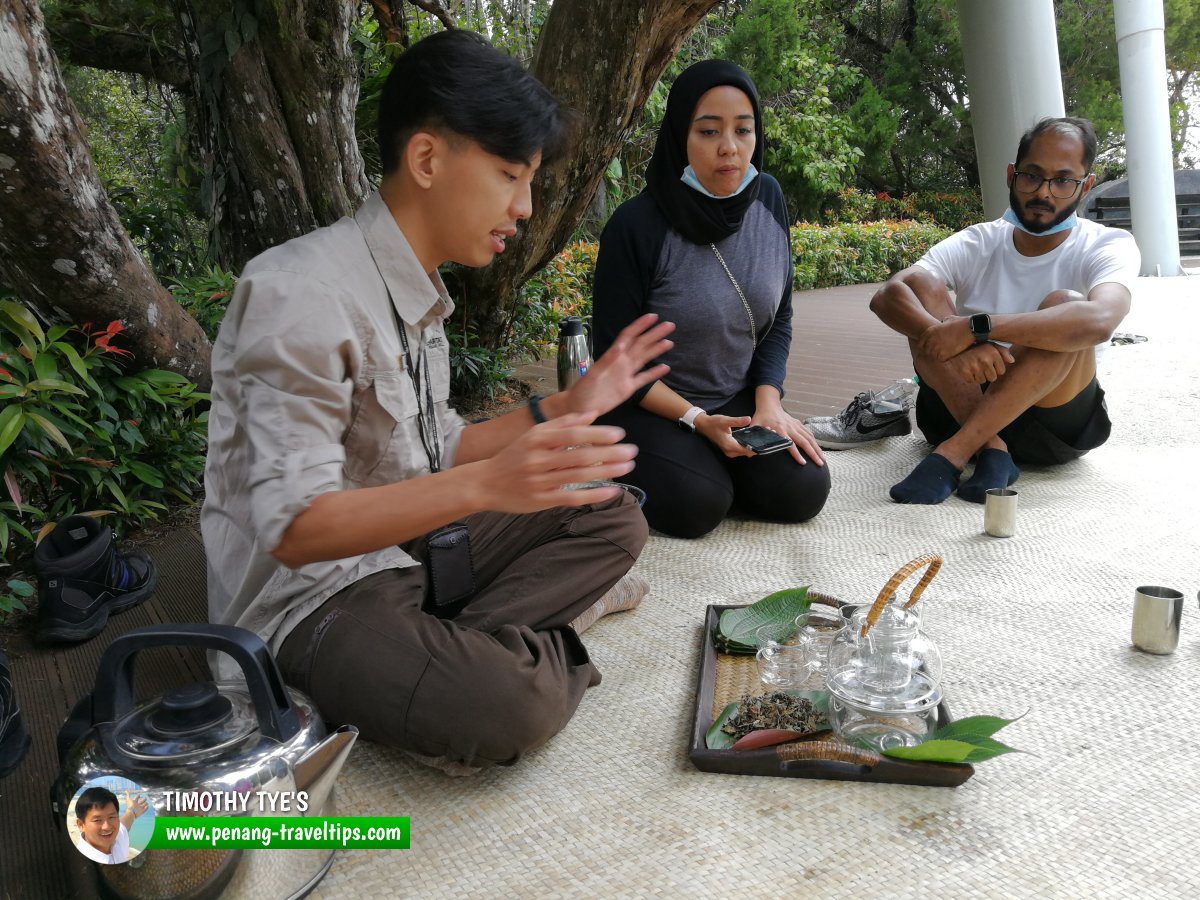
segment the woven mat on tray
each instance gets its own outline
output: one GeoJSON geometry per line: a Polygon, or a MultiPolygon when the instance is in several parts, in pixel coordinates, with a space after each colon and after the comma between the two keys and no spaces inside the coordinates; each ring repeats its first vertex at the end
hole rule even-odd
{"type": "Polygon", "coordinates": [[[1200,896],[1198,766],[1200,663],[1200,514],[1195,487],[1200,448],[1200,279],[1140,279],[1124,330],[1149,336],[1147,343],[1104,347],[1098,361],[1115,427],[1110,443],[1067,467],[1022,472],[1016,537],[996,540],[982,533],[982,508],[954,498],[936,507],[895,505],[886,493],[929,449],[914,436],[829,455],[834,488],[824,512],[809,524],[785,526],[734,519],[697,542],[653,536],[636,568],[654,587],[639,610],[602,619],[584,638],[603,676],[562,734],[515,766],[452,779],[377,745],[359,742],[338,784],[344,815],[411,815],[412,850],[340,853],[314,897],[704,897],[1190,898],[1200,896]],[[925,623],[943,651],[946,699],[955,716],[983,713],[1022,718],[999,736],[1024,751],[983,763],[959,789],[701,774],[686,759],[706,605],[750,602],[777,589],[807,584],[847,601],[869,601],[897,567],[926,550],[941,553],[946,563],[921,600],[925,623]],[[1166,658],[1135,653],[1129,644],[1132,591],[1144,583],[1184,589],[1187,599],[1179,650],[1166,658]]]}

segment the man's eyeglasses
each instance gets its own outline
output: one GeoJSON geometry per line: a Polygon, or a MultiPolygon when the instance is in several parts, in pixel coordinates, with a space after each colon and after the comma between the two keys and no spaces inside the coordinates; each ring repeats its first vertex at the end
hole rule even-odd
{"type": "Polygon", "coordinates": [[[1014,171],[1012,186],[1021,193],[1030,194],[1037,192],[1041,188],[1042,184],[1048,182],[1051,195],[1058,199],[1070,199],[1079,191],[1080,187],[1087,179],[1076,179],[1065,177],[1046,178],[1037,174],[1014,171]]]}

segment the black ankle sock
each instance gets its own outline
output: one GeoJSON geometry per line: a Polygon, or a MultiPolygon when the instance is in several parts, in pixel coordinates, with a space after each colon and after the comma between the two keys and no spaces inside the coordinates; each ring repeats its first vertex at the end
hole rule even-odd
{"type": "Polygon", "coordinates": [[[946,458],[936,453],[931,453],[903,480],[891,488],[890,495],[893,500],[900,503],[932,505],[942,502],[953,493],[960,474],[959,470],[946,458]]]}
{"type": "Polygon", "coordinates": [[[961,484],[957,492],[960,497],[970,502],[984,503],[987,489],[1004,488],[1016,482],[1020,473],[1008,452],[990,448],[980,451],[976,458],[975,468],[970,478],[961,484]]]}

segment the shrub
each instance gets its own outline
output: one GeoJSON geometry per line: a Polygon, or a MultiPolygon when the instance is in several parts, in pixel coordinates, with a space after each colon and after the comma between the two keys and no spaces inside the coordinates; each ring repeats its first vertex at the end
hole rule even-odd
{"type": "Polygon", "coordinates": [[[7,561],[22,558],[32,550],[34,529],[42,522],[54,522],[77,512],[106,510],[113,515],[114,531],[158,518],[172,498],[190,504],[201,482],[207,427],[206,396],[179,374],[154,369],[128,374],[117,360],[129,353],[115,345],[123,328],[117,320],[102,328],[57,325],[45,330],[25,307],[11,299],[0,299],[0,467],[7,496],[0,504],[0,547],[7,561]]]}
{"type": "Polygon", "coordinates": [[[796,290],[883,281],[895,272],[912,264],[931,246],[950,234],[946,229],[913,221],[885,221],[857,224],[846,223],[828,226],[800,223],[791,228],[791,239],[795,269],[794,286],[796,290]]]}
{"type": "Polygon", "coordinates": [[[981,195],[974,193],[917,192],[909,196],[914,210],[914,218],[940,225],[954,232],[984,221],[984,215],[981,195]]]}
{"type": "Polygon", "coordinates": [[[845,190],[838,193],[833,203],[823,211],[821,218],[825,224],[862,223],[886,220],[915,220],[938,225],[955,232],[984,219],[981,197],[975,193],[915,192],[896,198],[885,192],[873,193],[856,190],[845,190]]]}
{"type": "Polygon", "coordinates": [[[491,398],[512,372],[510,362],[536,359],[549,352],[556,342],[561,320],[570,315],[588,316],[591,309],[593,275],[598,247],[595,243],[577,241],[567,246],[544,267],[529,278],[523,286],[504,340],[498,350],[481,345],[473,327],[463,325],[460,319],[454,317],[446,323],[446,334],[450,345],[451,391],[455,398],[491,398]]]}
{"type": "Polygon", "coordinates": [[[594,269],[598,252],[598,243],[578,241],[567,246],[544,267],[532,276],[522,288],[522,302],[518,307],[508,344],[524,358],[538,355],[556,342],[558,330],[562,319],[573,315],[587,317],[591,311],[594,269]]]}
{"type": "Polygon", "coordinates": [[[237,279],[233,274],[218,267],[211,266],[202,272],[193,276],[170,279],[170,291],[175,300],[200,324],[210,341],[214,341],[231,298],[237,279]]]}

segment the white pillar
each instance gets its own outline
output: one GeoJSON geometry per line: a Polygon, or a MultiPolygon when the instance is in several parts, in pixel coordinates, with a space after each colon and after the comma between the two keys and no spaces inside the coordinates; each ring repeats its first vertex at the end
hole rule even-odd
{"type": "Polygon", "coordinates": [[[1180,263],[1167,85],[1162,0],[1114,0],[1114,5],[1125,132],[1132,229],[1142,257],[1142,275],[1169,276],[1184,274],[1180,263]]]}
{"type": "Polygon", "coordinates": [[[970,102],[970,110],[986,218],[998,218],[1008,206],[1006,165],[1014,161],[1020,136],[1042,118],[1065,115],[1053,4],[1053,0],[958,0],[959,22],[970,102]]]}

